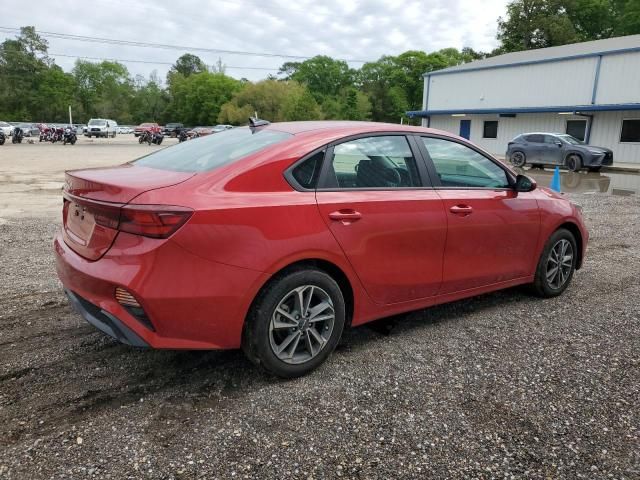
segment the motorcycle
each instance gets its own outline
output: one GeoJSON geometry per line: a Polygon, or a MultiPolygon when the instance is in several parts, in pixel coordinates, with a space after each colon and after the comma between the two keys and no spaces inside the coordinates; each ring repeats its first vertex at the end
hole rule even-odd
{"type": "Polygon", "coordinates": [[[51,133],[53,129],[45,124],[39,124],[38,127],[40,131],[39,138],[39,142],[48,141],[52,140],[51,139],[51,133]]]}
{"type": "Polygon", "coordinates": [[[15,127],[13,131],[12,138],[12,143],[14,144],[18,143],[22,143],[23,137],[24,139],[24,134],[21,128],[17,127],[15,127]]]}
{"type": "Polygon", "coordinates": [[[153,133],[149,130],[145,130],[139,137],[139,143],[141,144],[146,142],[149,145],[153,144],[160,145],[162,142],[164,137],[161,133],[157,132],[153,133]]]}
{"type": "Polygon", "coordinates": [[[178,136],[178,140],[180,144],[181,143],[188,140],[189,138],[189,137],[186,132],[186,130],[181,130],[178,136]]]}
{"type": "Polygon", "coordinates": [[[51,135],[51,141],[52,143],[56,143],[58,141],[62,141],[63,139],[64,133],[64,129],[60,127],[54,129],[51,135]]]}
{"type": "Polygon", "coordinates": [[[150,131],[148,130],[144,130],[140,136],[138,137],[140,145],[141,144],[146,142],[150,145],[151,145],[152,135],[150,131]]]}
{"type": "Polygon", "coordinates": [[[62,142],[63,140],[63,145],[65,145],[69,142],[72,146],[76,143],[77,139],[76,130],[70,127],[66,127],[64,130],[63,137],[62,142]]]}

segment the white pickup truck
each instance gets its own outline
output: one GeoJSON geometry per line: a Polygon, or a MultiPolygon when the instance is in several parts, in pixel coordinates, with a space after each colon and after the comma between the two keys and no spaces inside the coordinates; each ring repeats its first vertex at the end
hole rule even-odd
{"type": "Polygon", "coordinates": [[[117,131],[118,124],[114,120],[108,119],[101,119],[90,119],[87,125],[85,136],[91,138],[92,136],[99,137],[103,137],[107,138],[110,137],[115,138],[117,131]]]}

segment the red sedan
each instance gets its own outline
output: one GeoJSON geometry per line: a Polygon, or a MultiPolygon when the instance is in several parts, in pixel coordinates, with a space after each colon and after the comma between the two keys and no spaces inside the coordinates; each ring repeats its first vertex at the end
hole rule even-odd
{"type": "Polygon", "coordinates": [[[353,122],[303,122],[272,124],[258,122],[256,126],[236,129],[173,146],[121,166],[67,172],[64,190],[63,227],[55,239],[57,271],[71,302],[85,319],[102,331],[129,345],[174,349],[229,349],[242,347],[251,360],[273,374],[285,377],[300,376],[321,364],[335,348],[345,327],[361,325],[376,319],[522,284],[530,284],[538,296],[551,297],[562,293],[583,261],[588,237],[579,208],[564,197],[537,185],[463,139],[441,131],[397,125],[353,122]]]}

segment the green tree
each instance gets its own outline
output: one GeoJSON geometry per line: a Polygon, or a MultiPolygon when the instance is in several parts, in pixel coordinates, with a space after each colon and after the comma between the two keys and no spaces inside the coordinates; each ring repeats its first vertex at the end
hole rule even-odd
{"type": "Polygon", "coordinates": [[[640,2],[636,0],[514,0],[507,4],[507,17],[498,19],[498,38],[501,43],[500,51],[507,52],[548,47],[583,41],[597,40],[619,35],[640,34],[640,2]]]}
{"type": "Polygon", "coordinates": [[[70,73],[66,73],[58,66],[54,64],[50,67],[41,71],[36,78],[36,89],[30,96],[32,101],[30,111],[31,109],[33,119],[44,122],[63,122],[68,121],[68,107],[71,106],[74,111],[77,111],[78,105],[75,97],[76,85],[74,77],[70,73]]]}
{"type": "Polygon", "coordinates": [[[197,56],[192,54],[184,54],[177,59],[175,63],[171,68],[169,72],[169,76],[173,73],[178,73],[184,77],[187,77],[191,75],[208,71],[206,64],[197,56]]]}
{"type": "Polygon", "coordinates": [[[229,102],[223,105],[218,119],[219,123],[242,124],[247,122],[248,118],[257,112],[259,117],[274,122],[292,120],[313,120],[322,118],[322,114],[317,103],[308,89],[294,81],[263,80],[259,82],[247,84],[243,89],[237,92],[229,102]]]}
{"type": "Polygon", "coordinates": [[[129,123],[133,121],[129,109],[134,91],[133,82],[126,67],[118,62],[104,61],[99,63],[77,60],[72,72],[76,82],[76,93],[83,117],[99,117],[112,118],[120,123],[129,123]]]}
{"type": "Polygon", "coordinates": [[[345,61],[333,59],[327,56],[317,56],[300,63],[292,62],[285,63],[278,72],[286,74],[285,79],[293,80],[307,87],[318,103],[322,101],[324,97],[337,95],[342,89],[353,84],[354,76],[354,72],[345,61]]]}
{"type": "Polygon", "coordinates": [[[7,39],[0,46],[0,114],[5,118],[28,120],[34,120],[32,93],[38,89],[38,77],[49,68],[51,62],[47,55],[47,42],[36,34],[34,27],[22,27],[19,35],[14,39],[7,39]]]}
{"type": "Polygon", "coordinates": [[[288,121],[296,121],[320,119],[322,115],[320,108],[313,96],[306,88],[304,90],[293,95],[288,95],[284,100],[282,107],[282,118],[288,121]]]}
{"type": "Polygon", "coordinates": [[[185,77],[181,75],[176,75],[169,87],[171,102],[169,113],[174,120],[178,120],[191,125],[208,125],[215,124],[220,113],[222,105],[229,101],[232,97],[241,87],[241,82],[222,73],[201,72],[185,77]]]}
{"type": "Polygon", "coordinates": [[[450,48],[428,54],[421,51],[408,51],[396,56],[383,56],[377,61],[364,64],[359,72],[359,82],[363,91],[367,94],[371,102],[372,119],[376,121],[398,122],[407,110],[418,110],[422,107],[423,74],[472,60],[471,51],[461,52],[456,49],[450,48]]]}
{"type": "Polygon", "coordinates": [[[155,70],[147,79],[141,76],[136,77],[134,94],[131,103],[130,109],[134,123],[139,123],[153,121],[164,123],[172,120],[166,117],[166,112],[169,101],[169,94],[162,86],[161,82],[155,70]]]}
{"type": "Polygon", "coordinates": [[[515,0],[507,5],[507,17],[498,19],[498,32],[497,37],[501,44],[501,48],[506,52],[548,47],[581,41],[580,37],[566,11],[563,0],[515,0]]]}
{"type": "Polygon", "coordinates": [[[614,10],[616,14],[616,18],[614,30],[614,35],[623,35],[640,34],[640,2],[637,0],[619,0],[614,2],[614,10]]]}

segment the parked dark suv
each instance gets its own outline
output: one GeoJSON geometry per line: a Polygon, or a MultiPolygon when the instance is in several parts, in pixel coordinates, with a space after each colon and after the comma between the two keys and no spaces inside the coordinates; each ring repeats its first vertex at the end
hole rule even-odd
{"type": "Polygon", "coordinates": [[[518,136],[509,142],[506,157],[515,167],[522,167],[526,164],[537,166],[548,165],[566,166],[569,170],[576,171],[586,168],[590,171],[599,171],[603,165],[613,165],[613,154],[611,150],[606,148],[588,145],[572,136],[567,134],[553,133],[526,133],[518,136]]]}
{"type": "Polygon", "coordinates": [[[175,137],[184,129],[184,125],[181,123],[167,123],[162,132],[165,136],[175,137]]]}

